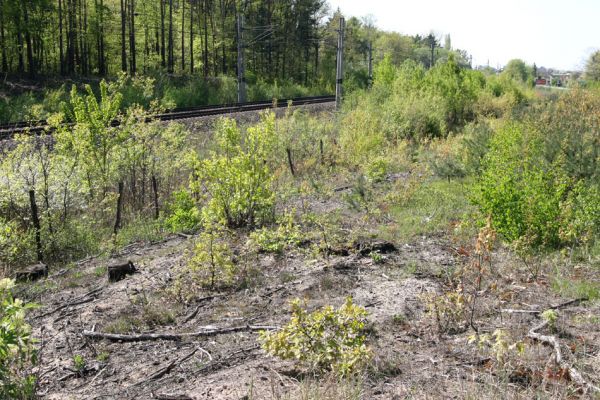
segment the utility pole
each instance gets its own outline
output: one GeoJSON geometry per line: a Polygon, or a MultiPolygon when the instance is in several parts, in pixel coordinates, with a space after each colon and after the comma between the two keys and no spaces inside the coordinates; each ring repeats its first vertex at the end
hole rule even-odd
{"type": "Polygon", "coordinates": [[[435,63],[435,55],[434,55],[436,43],[435,38],[432,33],[430,36],[431,55],[430,69],[431,68],[433,68],[435,63]]]}
{"type": "Polygon", "coordinates": [[[344,41],[345,19],[342,17],[340,17],[338,36],[337,59],[336,86],[336,109],[340,110],[342,101],[343,89],[343,53],[344,41]]]}
{"type": "Polygon", "coordinates": [[[372,46],[372,42],[369,42],[368,51],[368,58],[369,56],[368,63],[368,73],[369,85],[370,87],[373,83],[373,65],[372,46]]]}
{"type": "Polygon", "coordinates": [[[245,74],[244,51],[243,32],[244,18],[242,14],[239,14],[237,21],[237,39],[238,55],[237,62],[238,84],[238,103],[242,103],[246,102],[246,85],[245,74]]]}

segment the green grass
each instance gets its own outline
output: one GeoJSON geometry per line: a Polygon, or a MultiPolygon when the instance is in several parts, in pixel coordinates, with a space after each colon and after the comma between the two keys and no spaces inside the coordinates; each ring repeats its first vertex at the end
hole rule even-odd
{"type": "Polygon", "coordinates": [[[600,299],[600,283],[580,280],[572,280],[558,275],[553,280],[552,285],[552,289],[560,295],[565,298],[579,299],[580,298],[586,298],[591,301],[595,301],[600,299]]]}
{"type": "Polygon", "coordinates": [[[410,239],[418,236],[447,231],[452,228],[453,223],[460,222],[465,214],[471,213],[475,209],[470,205],[468,197],[468,181],[463,179],[450,181],[444,180],[425,181],[404,205],[392,205],[390,212],[394,224],[387,227],[389,233],[397,238],[410,239]]]}

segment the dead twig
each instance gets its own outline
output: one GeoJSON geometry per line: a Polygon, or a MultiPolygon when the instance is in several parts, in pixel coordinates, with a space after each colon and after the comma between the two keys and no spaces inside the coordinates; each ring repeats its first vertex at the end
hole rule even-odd
{"type": "Polygon", "coordinates": [[[170,372],[175,366],[179,365],[185,361],[193,356],[198,350],[196,347],[194,350],[183,357],[179,359],[175,359],[166,366],[157,371],[148,378],[144,382],[151,380],[155,380],[159,379],[170,372]]]}
{"type": "Polygon", "coordinates": [[[559,341],[555,336],[543,335],[538,332],[549,324],[549,321],[544,321],[531,329],[528,334],[527,337],[545,344],[551,345],[554,352],[554,360],[557,365],[568,372],[571,379],[578,385],[583,388],[586,392],[590,390],[600,393],[600,388],[593,385],[586,381],[586,379],[574,368],[565,361],[562,357],[561,347],[559,341]]]}
{"type": "Polygon", "coordinates": [[[533,314],[537,315],[541,313],[546,310],[558,310],[567,307],[571,305],[578,304],[584,301],[588,301],[588,298],[580,298],[571,300],[555,305],[550,306],[543,310],[531,310],[509,309],[502,309],[500,312],[510,314],[533,314]]]}
{"type": "Polygon", "coordinates": [[[170,333],[157,333],[135,334],[128,335],[126,334],[115,334],[96,332],[85,330],[82,332],[83,336],[95,339],[104,339],[112,341],[131,342],[162,340],[172,340],[176,341],[189,338],[202,337],[206,337],[239,332],[249,332],[267,330],[276,330],[280,327],[272,326],[259,326],[248,325],[243,326],[224,328],[217,328],[213,326],[206,326],[195,332],[174,334],[170,333]]]}
{"type": "Polygon", "coordinates": [[[56,313],[66,308],[87,303],[95,300],[96,296],[104,287],[99,287],[79,297],[68,303],[62,305],[52,310],[42,314],[33,318],[37,319],[42,318],[56,313]]]}
{"type": "Polygon", "coordinates": [[[198,305],[194,311],[188,315],[183,319],[182,323],[186,323],[195,318],[200,310],[204,304],[202,303],[221,297],[225,297],[221,295],[222,296],[209,296],[198,299],[198,305]]]}

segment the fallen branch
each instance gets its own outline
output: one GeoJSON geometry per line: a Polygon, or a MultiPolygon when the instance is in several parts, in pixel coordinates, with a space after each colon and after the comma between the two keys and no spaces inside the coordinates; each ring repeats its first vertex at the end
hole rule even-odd
{"type": "Polygon", "coordinates": [[[555,363],[563,369],[569,372],[570,378],[587,392],[590,389],[600,393],[600,388],[597,387],[587,382],[583,376],[574,368],[565,361],[563,359],[560,344],[557,338],[553,336],[543,335],[537,332],[549,324],[549,321],[544,321],[531,329],[528,334],[527,337],[552,346],[554,351],[554,357],[555,363]]]}
{"type": "Polygon", "coordinates": [[[183,357],[179,359],[174,360],[166,366],[162,368],[150,376],[146,381],[159,379],[170,372],[175,366],[179,365],[185,361],[193,356],[198,350],[198,348],[195,348],[194,350],[183,357]]]}
{"type": "Polygon", "coordinates": [[[186,323],[196,317],[199,311],[202,307],[204,302],[212,300],[216,298],[223,297],[222,295],[220,296],[209,296],[198,299],[197,303],[199,303],[195,310],[183,319],[183,323],[186,323]]]}
{"type": "Polygon", "coordinates": [[[571,300],[561,303],[557,305],[550,306],[543,310],[531,310],[509,309],[502,309],[500,312],[510,314],[533,314],[537,315],[540,314],[546,310],[558,310],[574,304],[578,304],[584,301],[588,301],[588,298],[579,298],[577,299],[571,300]]]}
{"type": "Polygon", "coordinates": [[[52,310],[42,314],[33,318],[37,319],[42,318],[53,314],[64,309],[69,307],[83,304],[95,300],[96,296],[104,287],[99,287],[79,297],[68,303],[62,305],[52,310]]]}
{"type": "Polygon", "coordinates": [[[172,340],[177,341],[188,338],[202,337],[206,337],[239,332],[249,332],[267,330],[276,330],[280,327],[272,326],[257,326],[248,325],[244,326],[225,328],[218,328],[211,326],[203,327],[199,330],[195,332],[174,334],[168,333],[157,333],[135,334],[128,335],[126,334],[115,334],[96,332],[85,330],[82,332],[83,336],[94,339],[104,339],[112,341],[133,342],[144,341],[167,340],[172,340]]]}
{"type": "Polygon", "coordinates": [[[187,395],[183,394],[170,394],[162,393],[160,394],[155,394],[156,399],[159,400],[193,400],[192,398],[187,395]]]}

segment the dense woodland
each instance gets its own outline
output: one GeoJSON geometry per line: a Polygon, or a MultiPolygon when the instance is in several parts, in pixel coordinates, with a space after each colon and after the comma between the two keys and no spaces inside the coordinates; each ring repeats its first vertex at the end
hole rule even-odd
{"type": "MultiPolygon", "coordinates": [[[[1,71],[10,75],[34,77],[45,75],[114,76],[119,70],[132,74],[157,72],[197,74],[206,77],[231,74],[236,72],[238,37],[237,22],[243,18],[242,36],[248,70],[268,80],[292,80],[307,84],[334,73],[339,13],[332,14],[325,0],[251,0],[242,1],[226,0],[38,0],[29,1],[1,0],[0,5],[0,23],[1,71]]],[[[352,18],[348,24],[347,40],[348,62],[366,65],[369,55],[369,44],[375,42],[375,53],[390,52],[397,58],[420,58],[426,63],[430,62],[429,49],[433,40],[434,47],[440,47],[434,36],[409,38],[387,33],[383,39],[371,22],[352,18]]],[[[446,39],[445,48],[450,49],[450,42],[446,39]]]]}

